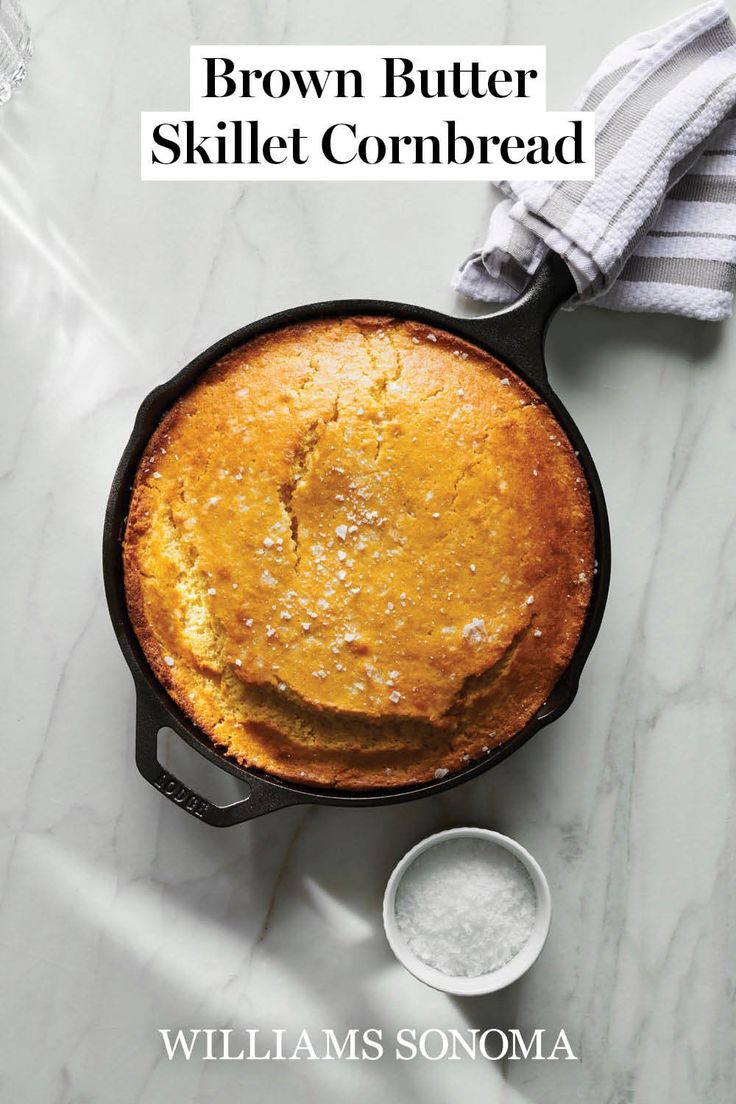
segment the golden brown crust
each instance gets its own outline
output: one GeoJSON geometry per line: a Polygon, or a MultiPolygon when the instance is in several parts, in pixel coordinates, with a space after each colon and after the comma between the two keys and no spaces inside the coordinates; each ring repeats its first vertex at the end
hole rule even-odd
{"type": "Polygon", "coordinates": [[[289,780],[344,789],[390,788],[426,780],[472,762],[519,732],[547,698],[573,654],[590,600],[594,551],[593,521],[585,479],[569,442],[547,406],[503,364],[460,338],[420,323],[389,318],[353,317],[294,325],[256,339],[220,360],[165,416],[146,448],[133,488],[123,554],[130,619],[152,669],[180,708],[236,760],[289,780]]]}

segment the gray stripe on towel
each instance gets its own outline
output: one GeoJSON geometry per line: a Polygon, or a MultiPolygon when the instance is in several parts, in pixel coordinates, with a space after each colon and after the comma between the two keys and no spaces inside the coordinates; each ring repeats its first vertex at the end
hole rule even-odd
{"type": "Polygon", "coordinates": [[[634,256],[629,259],[618,279],[633,282],[651,282],[676,284],[707,288],[732,293],[736,276],[736,264],[722,261],[673,257],[654,257],[634,256]]]}
{"type": "Polygon", "coordinates": [[[663,230],[650,230],[648,236],[652,237],[667,238],[696,238],[728,240],[732,240],[736,241],[736,234],[732,234],[717,232],[674,230],[667,231],[663,230]]]}
{"type": "Polygon", "coordinates": [[[690,173],[681,179],[668,194],[667,198],[671,200],[726,203],[736,203],[736,178],[732,176],[690,173]]]}
{"type": "Polygon", "coordinates": [[[616,86],[619,82],[634,66],[637,62],[631,61],[610,72],[597,83],[591,90],[580,108],[581,111],[594,111],[602,101],[616,86]]]}

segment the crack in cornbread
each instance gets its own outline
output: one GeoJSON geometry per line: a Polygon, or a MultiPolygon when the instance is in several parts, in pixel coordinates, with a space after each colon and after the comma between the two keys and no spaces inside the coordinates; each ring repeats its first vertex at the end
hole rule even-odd
{"type": "Polygon", "coordinates": [[[422,781],[464,766],[515,735],[543,704],[573,654],[589,603],[594,565],[593,524],[587,486],[573,449],[547,405],[504,365],[468,342],[420,323],[375,317],[350,317],[291,326],[255,339],[217,362],[167,413],[146,448],[135,480],[124,542],[125,587],[132,624],[153,670],[180,707],[235,760],[284,778],[345,789],[385,788],[422,781]]]}

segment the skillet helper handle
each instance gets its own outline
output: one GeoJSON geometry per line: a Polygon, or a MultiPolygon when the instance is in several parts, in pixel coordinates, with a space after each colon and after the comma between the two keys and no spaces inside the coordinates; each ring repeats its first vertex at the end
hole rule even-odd
{"type": "Polygon", "coordinates": [[[173,727],[173,720],[148,695],[138,692],[136,715],[136,764],[141,775],[165,797],[195,818],[215,827],[227,827],[244,822],[286,806],[301,803],[306,800],[254,776],[247,779],[251,791],[247,797],[225,806],[217,805],[182,782],[158,761],[158,734],[162,727],[173,727]]]}
{"type": "Polygon", "coordinates": [[[494,314],[474,319],[472,324],[482,338],[497,347],[503,357],[524,370],[541,384],[546,385],[547,377],[543,354],[544,340],[549,323],[554,314],[576,291],[575,282],[566,264],[558,254],[549,252],[526,289],[512,305],[494,314]]]}

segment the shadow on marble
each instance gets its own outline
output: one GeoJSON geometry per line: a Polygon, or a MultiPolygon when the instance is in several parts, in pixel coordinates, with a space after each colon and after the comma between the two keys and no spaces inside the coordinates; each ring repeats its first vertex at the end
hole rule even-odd
{"type": "MultiPolygon", "coordinates": [[[[727,323],[716,323],[655,313],[625,313],[591,306],[573,311],[561,311],[556,315],[546,340],[546,355],[549,366],[557,380],[596,370],[604,356],[620,364],[622,355],[630,348],[639,358],[658,351],[681,355],[685,351],[691,364],[705,369],[713,365],[715,356],[723,341],[727,323]]],[[[501,305],[484,304],[456,295],[451,313],[461,316],[480,317],[493,315],[501,309],[501,305]]],[[[651,362],[646,366],[651,370],[651,362]]]]}
{"type": "Polygon", "coordinates": [[[546,353],[553,385],[559,385],[563,393],[565,384],[573,380],[581,388],[585,383],[580,377],[608,368],[611,363],[625,368],[627,353],[642,362],[642,370],[651,372],[659,367],[658,362],[648,358],[659,351],[664,359],[669,355],[680,359],[685,354],[688,366],[703,371],[712,370],[716,363],[716,355],[725,335],[725,323],[706,322],[669,315],[643,313],[631,314],[590,307],[572,312],[559,312],[549,331],[546,353]]]}
{"type": "Polygon", "coordinates": [[[526,982],[523,977],[511,986],[499,992],[476,997],[453,996],[452,1001],[471,1029],[477,1029],[481,1033],[492,1028],[507,1032],[512,1028],[519,1027],[519,1010],[523,1005],[523,994],[526,982]]]}

